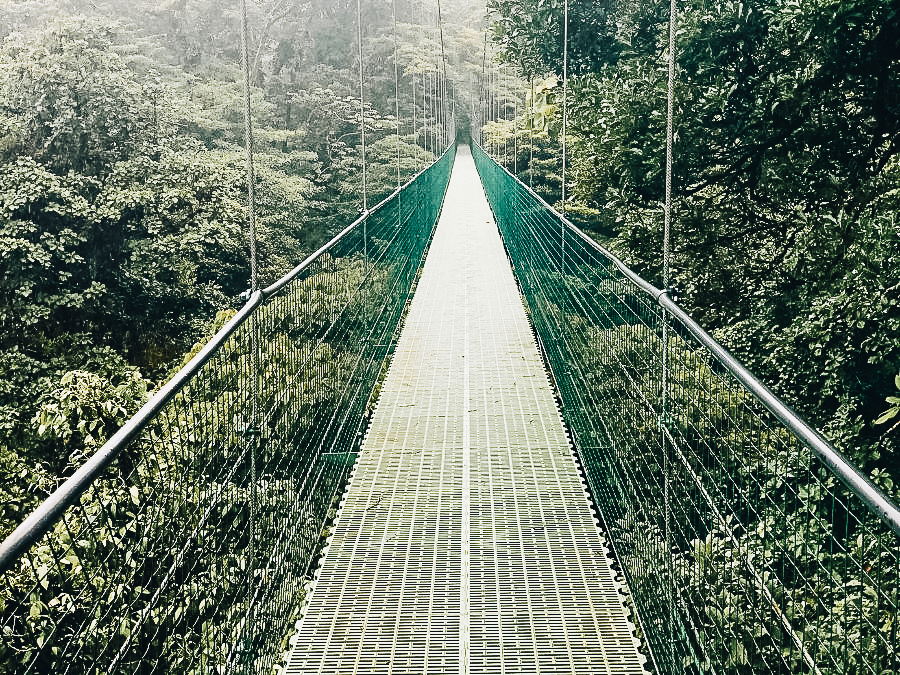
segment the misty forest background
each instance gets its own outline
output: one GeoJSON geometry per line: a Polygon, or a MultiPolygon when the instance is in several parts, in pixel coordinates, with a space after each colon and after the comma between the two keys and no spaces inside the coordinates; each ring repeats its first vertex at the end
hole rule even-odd
{"type": "MultiPolygon", "coordinates": [[[[248,285],[239,4],[208,0],[22,0],[0,4],[0,536],[4,536],[128,418],[235,309],[248,285]]],[[[900,402],[896,378],[900,364],[900,5],[880,0],[696,0],[679,4],[674,275],[680,302],[730,350],[895,498],[900,492],[900,432],[891,431],[900,402]]],[[[355,218],[362,208],[355,0],[266,0],[250,2],[252,105],[256,135],[261,284],[273,282],[355,218]]],[[[668,2],[573,0],[570,4],[568,214],[656,285],[660,283],[668,2]]],[[[480,2],[445,0],[442,18],[451,96],[460,130],[484,123],[483,145],[548,201],[560,205],[562,0],[490,0],[491,19],[480,2]],[[500,119],[482,119],[485,107],[500,119]]],[[[369,205],[395,188],[398,151],[403,182],[436,158],[435,107],[421,102],[423,80],[432,87],[441,60],[435,3],[397,0],[400,130],[397,137],[392,4],[362,2],[369,205]]]]}

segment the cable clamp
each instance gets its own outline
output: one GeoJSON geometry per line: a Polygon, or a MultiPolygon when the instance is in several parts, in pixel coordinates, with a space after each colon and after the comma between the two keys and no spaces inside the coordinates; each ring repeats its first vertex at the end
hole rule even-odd
{"type": "Polygon", "coordinates": [[[678,303],[681,295],[680,288],[675,284],[670,284],[667,288],[663,289],[661,295],[667,296],[673,303],[678,303]]]}

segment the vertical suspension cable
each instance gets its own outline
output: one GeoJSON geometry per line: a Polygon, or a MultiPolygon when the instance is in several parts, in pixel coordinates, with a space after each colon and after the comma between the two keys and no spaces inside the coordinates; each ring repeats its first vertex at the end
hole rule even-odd
{"type": "Polygon", "coordinates": [[[469,115],[470,121],[472,139],[480,144],[480,125],[481,111],[482,83],[479,75],[476,86],[476,77],[473,73],[471,80],[470,101],[470,111],[469,115]],[[477,85],[478,97],[476,102],[475,95],[477,85]]]}
{"type": "Polygon", "coordinates": [[[486,109],[487,103],[486,63],[487,47],[487,34],[485,30],[484,39],[482,69],[479,91],[479,108],[478,113],[479,117],[478,140],[480,146],[484,147],[483,138],[483,128],[486,123],[487,117],[486,109]]]}
{"type": "Polygon", "coordinates": [[[394,63],[395,97],[396,135],[397,153],[396,153],[397,202],[397,220],[396,225],[398,232],[402,224],[402,206],[403,202],[402,195],[400,191],[402,185],[401,180],[401,134],[400,111],[400,90],[399,86],[398,45],[396,7],[396,0],[392,0],[393,57],[394,63]]]}
{"type": "Polygon", "coordinates": [[[563,32],[563,112],[562,135],[562,185],[561,194],[562,212],[564,216],[566,212],[566,185],[567,143],[566,139],[567,133],[567,80],[568,76],[567,63],[568,39],[568,0],[564,0],[564,7],[563,32]]]}
{"type": "Polygon", "coordinates": [[[441,143],[441,138],[440,127],[441,123],[440,112],[439,75],[437,71],[437,62],[434,63],[436,71],[432,74],[431,87],[432,94],[431,109],[433,117],[432,134],[432,143],[433,151],[436,156],[440,155],[441,143]]]}
{"type": "MultiPolygon", "coordinates": [[[[434,79],[431,74],[431,72],[427,73],[428,89],[428,125],[425,129],[425,132],[428,136],[428,145],[431,149],[431,154],[434,155],[434,79]]],[[[431,67],[430,62],[428,66],[430,72],[431,67]]]]}
{"type": "Polygon", "coordinates": [[[435,149],[435,155],[439,155],[441,150],[441,126],[440,93],[439,70],[436,68],[433,78],[432,87],[433,94],[432,105],[434,120],[433,132],[434,136],[433,146],[435,149]]]}
{"type": "Polygon", "coordinates": [[[441,89],[440,91],[441,97],[442,130],[443,142],[441,145],[441,151],[449,145],[449,117],[448,94],[449,92],[446,71],[446,58],[443,52],[443,43],[442,45],[442,58],[441,89]]]}
{"type": "Polygon", "coordinates": [[[361,0],[357,0],[356,4],[357,12],[359,75],[360,115],[361,149],[362,169],[362,188],[363,210],[364,213],[368,211],[367,204],[367,186],[366,163],[365,115],[364,108],[364,83],[363,60],[362,37],[361,12],[361,0]]]}
{"type": "MultiPolygon", "coordinates": [[[[661,384],[660,401],[661,416],[660,420],[661,448],[663,456],[664,491],[664,533],[666,545],[665,553],[668,582],[666,590],[668,610],[666,620],[668,637],[667,642],[670,651],[668,655],[671,666],[675,665],[675,608],[674,573],[672,555],[673,546],[671,527],[671,471],[670,444],[668,440],[668,359],[669,343],[668,314],[663,307],[661,314],[662,326],[661,384]]],[[[675,84],[675,36],[676,0],[670,0],[668,51],[667,109],[666,118],[665,198],[662,265],[663,269],[663,288],[665,293],[670,293],[670,237],[672,210],[672,184],[675,84]]]]}
{"type": "Polygon", "coordinates": [[[492,112],[492,117],[495,124],[495,151],[498,161],[500,157],[500,138],[499,129],[500,107],[500,83],[499,64],[497,64],[493,70],[494,76],[494,108],[492,112]]]}
{"type": "MultiPolygon", "coordinates": [[[[417,75],[414,70],[411,75],[411,78],[413,82],[413,108],[415,112],[417,108],[416,89],[417,75]]],[[[418,138],[419,132],[414,121],[414,131],[415,143],[418,149],[418,138]]],[[[420,27],[423,20],[424,10],[420,6],[420,13],[418,14],[418,18],[420,27]]],[[[423,95],[423,107],[422,111],[423,127],[424,130],[424,119],[425,115],[424,110],[424,92],[423,95]]],[[[423,152],[422,159],[422,167],[423,169],[427,158],[423,152]]],[[[424,84],[424,72],[423,74],[423,86],[424,84]]],[[[417,189],[417,195],[418,193],[418,187],[417,189]]]]}
{"type": "Polygon", "coordinates": [[[500,144],[498,124],[499,122],[499,78],[496,64],[492,64],[491,71],[491,76],[492,82],[491,89],[492,93],[491,106],[491,122],[493,125],[493,150],[496,161],[500,162],[500,144]]]}
{"type": "MultiPolygon", "coordinates": [[[[483,109],[484,120],[483,129],[483,133],[488,131],[486,128],[491,119],[493,102],[492,66],[489,61],[485,67],[485,99],[483,109]]],[[[492,136],[488,135],[483,144],[485,150],[487,154],[491,155],[493,151],[491,146],[493,142],[492,136]]]]}
{"type": "Polygon", "coordinates": [[[428,144],[427,110],[427,95],[426,68],[427,67],[423,66],[422,79],[423,94],[422,103],[423,138],[425,153],[425,158],[423,162],[423,168],[427,164],[428,144]]]}
{"type": "Polygon", "coordinates": [[[241,0],[241,48],[243,72],[244,120],[246,159],[246,172],[248,184],[248,215],[251,274],[251,293],[256,291],[258,287],[257,268],[257,253],[255,203],[255,176],[253,146],[253,135],[250,100],[250,83],[247,16],[246,0],[241,0]]]}
{"type": "MultiPolygon", "coordinates": [[[[494,85],[494,75],[493,64],[491,60],[488,65],[488,85],[486,115],[485,125],[493,122],[494,112],[494,100],[495,96],[494,85]]],[[[489,140],[489,146],[488,153],[496,157],[496,141],[495,134],[491,133],[489,140]]]]}
{"type": "Polygon", "coordinates": [[[456,145],[456,136],[457,138],[456,122],[457,88],[449,78],[445,85],[445,89],[447,116],[447,124],[448,148],[450,144],[456,145]]]}
{"type": "MultiPolygon", "coordinates": [[[[429,128],[431,135],[431,146],[433,155],[437,155],[439,151],[438,146],[439,140],[437,136],[437,127],[439,123],[437,108],[437,60],[436,49],[432,48],[430,56],[434,61],[429,63],[429,71],[432,64],[435,66],[434,72],[429,72],[429,91],[430,95],[429,113],[431,122],[429,128]]],[[[429,21],[434,20],[433,14],[429,11],[429,21]]],[[[429,31],[433,25],[432,23],[429,27],[429,31]]]]}
{"type": "MultiPolygon", "coordinates": [[[[504,123],[507,121],[506,116],[506,104],[505,93],[503,88],[504,84],[504,69],[502,63],[498,68],[498,72],[499,84],[501,92],[501,96],[498,105],[498,119],[502,113],[502,119],[504,123]]],[[[503,165],[507,168],[509,163],[508,158],[508,139],[504,133],[503,146],[503,165]]],[[[503,126],[505,131],[505,123],[503,126]]]]}
{"type": "Polygon", "coordinates": [[[433,77],[430,71],[431,64],[433,42],[430,38],[430,30],[432,17],[430,10],[425,13],[425,31],[428,41],[428,57],[426,61],[428,74],[427,75],[427,86],[430,99],[428,103],[428,125],[426,128],[426,133],[429,137],[432,155],[436,154],[434,131],[434,84],[433,77]]]}
{"type": "MultiPolygon", "coordinates": [[[[258,312],[254,311],[251,316],[251,362],[250,366],[251,398],[250,419],[244,436],[248,439],[248,449],[250,464],[250,524],[248,562],[246,568],[249,573],[248,603],[247,610],[244,650],[252,653],[253,632],[256,622],[253,616],[255,608],[252,571],[256,566],[257,522],[258,518],[256,462],[256,440],[258,433],[259,407],[259,359],[258,312]]],[[[249,238],[251,263],[251,295],[258,291],[258,281],[255,200],[255,175],[253,151],[253,135],[250,99],[250,73],[248,39],[248,26],[246,0],[241,0],[241,53],[243,72],[244,117],[248,203],[249,238]]]]}
{"type": "Polygon", "coordinates": [[[477,126],[480,122],[481,92],[481,82],[479,76],[476,83],[476,74],[470,74],[469,105],[470,134],[471,140],[480,143],[480,139],[477,132],[477,126]],[[477,101],[475,96],[476,88],[477,87],[478,96],[477,101]]]}
{"type": "Polygon", "coordinates": [[[529,109],[529,117],[528,115],[529,128],[529,187],[533,188],[533,182],[534,166],[533,168],[534,154],[533,142],[534,140],[534,114],[535,102],[534,81],[534,77],[530,76],[530,81],[531,99],[529,109]]]}
{"type": "Polygon", "coordinates": [[[513,102],[513,174],[518,178],[518,166],[517,162],[518,158],[517,118],[518,114],[518,93],[516,93],[513,102]]]}
{"type": "Polygon", "coordinates": [[[437,156],[440,152],[439,146],[440,140],[438,136],[440,123],[438,105],[438,76],[436,67],[435,72],[430,74],[429,80],[431,97],[430,104],[430,112],[432,123],[430,126],[432,137],[431,145],[433,154],[437,156]]]}
{"type": "Polygon", "coordinates": [[[496,108],[495,117],[495,121],[497,125],[497,132],[496,136],[497,140],[497,149],[498,161],[500,161],[501,153],[501,136],[500,129],[502,92],[502,65],[498,62],[495,73],[496,75],[495,83],[496,93],[495,104],[496,108]]]}
{"type": "Polygon", "coordinates": [[[447,81],[446,60],[443,31],[441,1],[437,0],[437,13],[441,52],[442,79],[441,84],[441,101],[443,117],[443,122],[444,142],[442,143],[441,150],[448,145],[449,135],[446,126],[447,121],[446,116],[446,89],[447,81]]]}
{"type": "Polygon", "coordinates": [[[499,158],[499,139],[496,126],[497,118],[497,78],[496,67],[492,59],[491,68],[490,72],[491,76],[491,101],[490,120],[493,125],[492,144],[492,149],[495,160],[499,158]]]}
{"type": "MultiPolygon", "coordinates": [[[[515,159],[514,153],[516,140],[515,137],[515,128],[516,95],[514,92],[514,83],[511,81],[514,76],[510,73],[510,69],[506,68],[506,76],[507,91],[512,98],[513,118],[512,123],[513,133],[512,144],[510,148],[509,138],[507,141],[507,152],[511,157],[507,160],[510,168],[514,173],[515,159]]],[[[509,110],[509,101],[507,100],[504,105],[504,115],[505,121],[509,121],[507,117],[509,110]]]]}
{"type": "MultiPolygon", "coordinates": [[[[397,189],[401,189],[401,145],[400,112],[400,90],[399,86],[398,45],[396,7],[396,0],[392,0],[393,47],[395,90],[396,139],[397,141],[397,189]]],[[[398,206],[398,222],[400,216],[398,206]]]]}
{"type": "Polygon", "coordinates": [[[669,54],[667,96],[665,181],[665,199],[663,245],[663,288],[668,290],[670,283],[670,236],[672,209],[672,182],[673,160],[674,120],[675,57],[675,26],[676,0],[670,0],[669,43],[668,48],[669,54]]]}
{"type": "MultiPolygon", "coordinates": [[[[484,77],[485,85],[484,101],[482,109],[483,115],[482,136],[488,131],[486,128],[491,116],[492,96],[492,75],[490,65],[486,64],[484,77]]],[[[491,144],[492,140],[489,135],[487,138],[483,138],[483,147],[489,155],[491,152],[491,144]]]]}
{"type": "Polygon", "coordinates": [[[457,99],[455,87],[451,87],[448,93],[451,97],[449,102],[450,122],[450,126],[451,138],[454,145],[456,145],[457,139],[457,128],[456,115],[457,99]]]}
{"type": "Polygon", "coordinates": [[[435,72],[432,77],[432,107],[434,123],[432,127],[433,135],[433,143],[434,153],[436,156],[440,154],[440,123],[441,125],[440,114],[439,85],[439,74],[437,70],[437,63],[435,72]]]}
{"type": "MultiPolygon", "coordinates": [[[[568,74],[567,63],[568,41],[568,0],[564,0],[563,30],[563,113],[562,134],[561,211],[565,217],[566,211],[566,178],[567,144],[566,140],[567,130],[567,82],[568,74]]],[[[561,275],[565,275],[565,243],[566,227],[565,222],[561,220],[560,235],[560,265],[561,275]]],[[[565,316],[565,296],[563,302],[563,316],[565,316]]]]}
{"type": "MultiPolygon", "coordinates": [[[[487,77],[488,79],[488,85],[485,118],[485,125],[493,122],[494,108],[494,79],[493,64],[491,61],[488,65],[487,77]]],[[[489,144],[488,153],[496,156],[495,146],[496,142],[495,136],[492,132],[489,138],[489,144]]]]}
{"type": "MultiPolygon", "coordinates": [[[[509,111],[509,93],[511,86],[510,81],[511,77],[508,67],[504,69],[504,79],[505,91],[503,103],[503,114],[504,122],[510,121],[508,117],[509,111]]],[[[511,171],[512,161],[511,157],[512,151],[510,145],[510,140],[507,136],[504,146],[504,156],[507,166],[511,171]]]]}
{"type": "MultiPolygon", "coordinates": [[[[412,121],[413,143],[416,152],[418,155],[418,137],[417,120],[416,77],[415,72],[413,71],[410,78],[411,82],[412,98],[412,121]]],[[[418,168],[418,160],[413,165],[418,168]]]]}
{"type": "Polygon", "coordinates": [[[440,46],[440,65],[436,76],[438,79],[438,93],[440,104],[440,127],[439,125],[440,140],[438,146],[438,153],[442,152],[446,144],[446,126],[445,93],[446,69],[443,36],[442,16],[440,0],[437,0],[436,4],[437,10],[437,22],[440,46]]]}

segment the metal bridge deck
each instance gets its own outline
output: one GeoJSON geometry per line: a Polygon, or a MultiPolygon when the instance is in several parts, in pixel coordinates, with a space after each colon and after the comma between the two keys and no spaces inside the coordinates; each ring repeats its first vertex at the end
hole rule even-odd
{"type": "Polygon", "coordinates": [[[606,549],[567,438],[517,288],[468,148],[460,147],[439,224],[390,369],[305,612],[286,670],[289,674],[438,673],[641,673],[643,666],[606,549]]]}

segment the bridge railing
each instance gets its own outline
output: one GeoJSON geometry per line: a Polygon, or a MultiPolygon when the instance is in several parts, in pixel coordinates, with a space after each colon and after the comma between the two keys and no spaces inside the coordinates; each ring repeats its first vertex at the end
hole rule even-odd
{"type": "Polygon", "coordinates": [[[900,661],[900,511],[824,439],[788,409],[664,294],[638,277],[477,148],[472,150],[539,340],[557,386],[564,414],[618,561],[628,582],[639,623],[659,673],[899,673],[900,661]]]}
{"type": "Polygon", "coordinates": [[[324,539],[327,520],[360,444],[380,375],[395,344],[404,308],[418,275],[441,206],[455,152],[451,147],[437,162],[363,216],[273,286],[257,293],[148,404],[45,502],[0,546],[0,673],[268,673],[288,647],[312,562],[324,539]]]}

